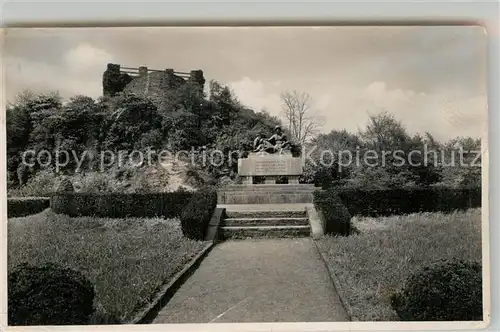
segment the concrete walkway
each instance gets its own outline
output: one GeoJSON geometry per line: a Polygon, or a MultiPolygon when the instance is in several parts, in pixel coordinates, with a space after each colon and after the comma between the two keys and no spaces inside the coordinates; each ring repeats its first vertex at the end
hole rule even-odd
{"type": "Polygon", "coordinates": [[[298,239],[255,239],[223,242],[214,247],[195,272],[181,287],[165,307],[161,311],[153,323],[165,324],[170,323],[251,322],[311,322],[348,321],[347,315],[335,291],[323,262],[319,256],[311,238],[298,239]]]}

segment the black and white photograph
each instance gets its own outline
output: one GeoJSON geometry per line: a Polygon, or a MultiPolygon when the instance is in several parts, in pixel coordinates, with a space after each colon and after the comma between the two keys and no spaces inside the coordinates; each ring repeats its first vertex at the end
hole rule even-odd
{"type": "Polygon", "coordinates": [[[331,26],[22,27],[3,30],[4,111],[1,120],[6,139],[5,174],[7,193],[5,279],[8,327],[20,326],[257,323],[343,323],[370,322],[419,323],[466,322],[482,328],[490,321],[487,163],[488,159],[488,35],[480,25],[349,25],[331,26]]]}

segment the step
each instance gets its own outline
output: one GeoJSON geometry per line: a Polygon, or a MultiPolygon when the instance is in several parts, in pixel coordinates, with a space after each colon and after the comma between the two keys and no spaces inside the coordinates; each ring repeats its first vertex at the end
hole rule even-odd
{"type": "Polygon", "coordinates": [[[299,210],[293,211],[295,210],[275,211],[250,211],[226,210],[226,217],[229,218],[306,218],[307,216],[305,209],[303,210],[299,210]]]}
{"type": "Polygon", "coordinates": [[[313,191],[304,191],[306,190],[298,191],[290,190],[268,191],[263,191],[265,190],[257,191],[243,191],[239,190],[241,191],[232,191],[218,192],[219,195],[231,196],[236,195],[252,195],[250,196],[257,195],[280,195],[284,194],[285,195],[297,194],[304,195],[313,195],[313,191]]]}
{"type": "Polygon", "coordinates": [[[308,217],[280,217],[276,218],[270,217],[264,218],[227,218],[222,221],[222,226],[294,226],[301,225],[305,226],[309,225],[308,217]]]}
{"type": "Polygon", "coordinates": [[[251,226],[247,227],[231,226],[225,226],[220,228],[219,235],[221,239],[240,239],[252,237],[253,238],[260,238],[264,237],[273,238],[296,237],[309,237],[311,233],[310,226],[251,226]]]}
{"type": "Polygon", "coordinates": [[[274,193],[238,193],[218,194],[218,204],[267,204],[292,203],[313,203],[313,197],[312,193],[302,192],[303,193],[285,192],[278,192],[274,193]]]}
{"type": "Polygon", "coordinates": [[[294,192],[299,191],[313,191],[317,189],[321,189],[320,187],[316,187],[310,184],[250,184],[243,185],[234,185],[226,186],[217,190],[220,192],[225,192],[242,191],[246,192],[265,191],[271,192],[282,191],[290,191],[294,192]]]}
{"type": "Polygon", "coordinates": [[[308,207],[314,206],[313,204],[307,203],[300,203],[286,204],[280,203],[282,204],[257,204],[259,205],[251,204],[232,204],[228,205],[222,204],[217,205],[218,207],[226,209],[227,211],[242,212],[267,211],[306,211],[308,207]]]}

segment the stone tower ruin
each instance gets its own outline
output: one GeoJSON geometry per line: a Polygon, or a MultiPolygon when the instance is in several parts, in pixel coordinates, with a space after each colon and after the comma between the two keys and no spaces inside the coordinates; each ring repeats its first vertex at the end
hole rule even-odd
{"type": "Polygon", "coordinates": [[[113,96],[118,93],[123,91],[141,95],[159,96],[166,91],[175,89],[184,84],[190,82],[197,84],[203,90],[205,82],[202,70],[192,70],[189,72],[177,72],[172,69],[158,70],[152,69],[142,66],[137,68],[129,67],[122,67],[121,65],[109,63],[106,70],[103,74],[103,96],[113,96]]]}

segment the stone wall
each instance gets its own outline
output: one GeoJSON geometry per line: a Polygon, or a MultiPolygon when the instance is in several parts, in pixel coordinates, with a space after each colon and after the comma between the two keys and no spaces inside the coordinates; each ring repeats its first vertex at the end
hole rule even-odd
{"type": "Polygon", "coordinates": [[[150,70],[146,67],[141,67],[137,68],[137,75],[131,75],[122,72],[120,65],[116,64],[108,64],[107,69],[103,75],[103,94],[106,96],[111,96],[119,92],[124,91],[136,94],[142,96],[146,95],[158,98],[162,96],[165,91],[172,90],[177,88],[188,81],[198,84],[203,90],[205,81],[202,70],[193,70],[187,75],[180,76],[172,69],[167,69],[164,71],[150,70]]]}
{"type": "Polygon", "coordinates": [[[127,74],[120,71],[120,65],[112,64],[108,64],[107,69],[103,74],[102,84],[103,86],[103,96],[112,96],[119,92],[123,91],[123,90],[133,79],[133,77],[127,74]]]}

